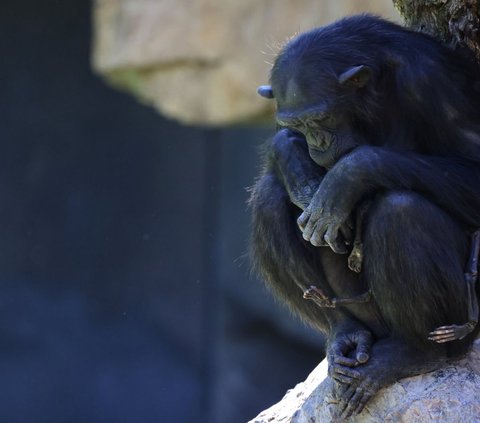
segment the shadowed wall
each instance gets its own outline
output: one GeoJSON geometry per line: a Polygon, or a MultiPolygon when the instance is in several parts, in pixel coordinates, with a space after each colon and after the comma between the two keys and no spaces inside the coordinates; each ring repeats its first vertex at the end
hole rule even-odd
{"type": "Polygon", "coordinates": [[[257,168],[256,150],[269,131],[245,128],[212,131],[200,128],[185,128],[163,119],[151,109],[137,104],[134,100],[107,87],[91,73],[89,64],[90,12],[87,1],[34,1],[21,2],[3,1],[0,17],[0,46],[3,62],[0,73],[0,324],[0,422],[210,422],[243,421],[280,398],[288,387],[303,379],[321,358],[317,339],[297,325],[270,300],[259,283],[248,276],[248,264],[243,260],[248,232],[245,187],[251,184],[257,168]]]}

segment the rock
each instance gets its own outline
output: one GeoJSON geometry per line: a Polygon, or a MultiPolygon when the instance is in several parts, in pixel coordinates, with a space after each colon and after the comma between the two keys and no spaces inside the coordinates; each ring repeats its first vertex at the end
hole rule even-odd
{"type": "Polygon", "coordinates": [[[273,104],[257,96],[255,87],[267,81],[271,62],[281,43],[293,34],[331,21],[345,14],[362,11],[371,11],[391,18],[395,14],[390,0],[372,0],[359,2],[355,0],[329,1],[307,0],[132,0],[94,0],[94,17],[93,68],[116,87],[129,91],[140,100],[155,107],[164,114],[188,123],[217,125],[256,120],[271,112],[273,104]]]}
{"type": "MultiPolygon", "coordinates": [[[[405,378],[390,386],[381,390],[367,405],[360,415],[350,419],[349,422],[360,423],[406,422],[410,423],[447,422],[480,422],[480,340],[477,340],[469,354],[463,359],[452,363],[439,370],[409,378],[405,378]]],[[[327,364],[325,359],[304,381],[288,392],[281,401],[258,415],[250,423],[280,422],[285,423],[322,423],[334,421],[332,417],[332,406],[329,402],[332,381],[327,376],[327,364]]]]}

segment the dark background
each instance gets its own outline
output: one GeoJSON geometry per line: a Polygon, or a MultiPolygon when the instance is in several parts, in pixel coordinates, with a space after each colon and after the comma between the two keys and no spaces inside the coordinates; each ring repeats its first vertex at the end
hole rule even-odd
{"type": "Polygon", "coordinates": [[[2,1],[0,8],[0,308],[0,422],[87,422],[91,423],[208,422],[244,422],[281,398],[287,389],[303,379],[321,359],[320,338],[300,326],[268,296],[260,282],[249,275],[248,261],[244,258],[248,236],[247,186],[251,185],[258,169],[257,148],[271,131],[267,128],[233,128],[225,129],[187,128],[162,118],[150,108],[139,105],[133,98],[109,88],[89,70],[90,3],[82,0],[56,1],[2,1]]]}

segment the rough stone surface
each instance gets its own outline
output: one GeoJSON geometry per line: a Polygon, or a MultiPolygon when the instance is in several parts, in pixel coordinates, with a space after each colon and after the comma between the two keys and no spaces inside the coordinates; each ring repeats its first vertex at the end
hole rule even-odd
{"type": "MultiPolygon", "coordinates": [[[[362,423],[404,422],[413,423],[444,422],[480,422],[480,340],[477,340],[467,357],[459,361],[451,363],[442,369],[426,374],[404,379],[380,391],[367,405],[361,414],[349,420],[349,422],[362,423]]],[[[332,413],[334,406],[331,401],[331,379],[327,377],[327,364],[325,359],[309,376],[306,380],[288,392],[281,401],[258,415],[250,423],[280,422],[285,423],[321,423],[334,421],[332,413]]]]}
{"type": "Polygon", "coordinates": [[[184,122],[216,125],[255,120],[269,113],[272,105],[255,95],[256,86],[266,82],[271,62],[281,43],[294,34],[331,21],[347,14],[369,11],[388,17],[397,17],[390,0],[211,0],[94,0],[93,68],[114,85],[132,93],[143,102],[153,105],[164,114],[184,122]]]}
{"type": "Polygon", "coordinates": [[[392,0],[405,19],[407,25],[415,30],[427,33],[452,46],[463,50],[470,51],[480,64],[480,0],[392,0]]]}

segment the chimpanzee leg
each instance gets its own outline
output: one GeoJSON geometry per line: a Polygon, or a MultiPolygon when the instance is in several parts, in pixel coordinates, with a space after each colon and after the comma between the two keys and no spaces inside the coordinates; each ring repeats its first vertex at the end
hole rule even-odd
{"type": "Polygon", "coordinates": [[[468,320],[467,307],[468,300],[464,273],[469,251],[469,240],[467,234],[455,221],[439,208],[418,194],[405,191],[391,192],[376,199],[370,211],[364,235],[365,255],[364,275],[370,285],[373,295],[392,334],[409,343],[428,350],[434,348],[433,342],[428,340],[429,332],[442,325],[463,324],[468,320]]]}
{"type": "MultiPolygon", "coordinates": [[[[368,311],[361,307],[359,316],[354,317],[343,308],[327,309],[303,298],[303,292],[313,285],[330,297],[351,297],[367,291],[358,276],[347,269],[346,256],[338,256],[326,248],[317,248],[304,240],[296,222],[301,210],[308,205],[323,176],[323,171],[311,161],[304,138],[289,130],[282,130],[277,133],[266,157],[265,170],[253,188],[250,203],[252,211],[252,225],[251,258],[254,266],[277,296],[302,318],[328,335],[330,344],[342,334],[349,334],[349,340],[341,342],[343,347],[351,345],[362,350],[369,347],[369,341],[356,343],[355,331],[365,331],[365,327],[357,320],[372,320],[367,318],[368,311]]],[[[353,305],[351,310],[355,316],[355,307],[360,307],[353,305]]],[[[336,350],[334,345],[330,350],[336,350]]]]}
{"type": "Polygon", "coordinates": [[[295,224],[300,210],[291,203],[283,185],[273,172],[267,172],[257,182],[253,190],[250,202],[252,209],[253,221],[251,249],[251,258],[255,267],[272,290],[294,313],[326,335],[326,350],[329,366],[329,374],[336,380],[345,383],[350,383],[355,372],[354,368],[369,359],[372,340],[371,332],[360,322],[365,321],[371,323],[376,321],[377,316],[373,307],[363,304],[353,304],[347,307],[328,308],[320,307],[314,302],[303,298],[303,293],[312,285],[316,286],[329,297],[353,297],[367,290],[357,274],[347,269],[347,255],[337,255],[328,248],[314,247],[303,239],[300,229],[295,224]]]}
{"type": "MultiPolygon", "coordinates": [[[[401,378],[433,370],[443,364],[452,345],[438,344],[428,340],[429,333],[438,326],[455,323],[462,324],[468,319],[466,286],[464,278],[464,266],[468,258],[469,243],[466,232],[443,211],[418,194],[406,191],[388,192],[376,198],[370,209],[363,237],[365,252],[363,275],[370,285],[374,298],[392,335],[379,340],[372,346],[371,357],[367,363],[356,368],[356,378],[352,383],[337,387],[340,401],[339,410],[346,417],[360,412],[371,397],[380,389],[401,378]]],[[[465,340],[456,342],[464,345],[472,340],[470,336],[465,340]]]]}

